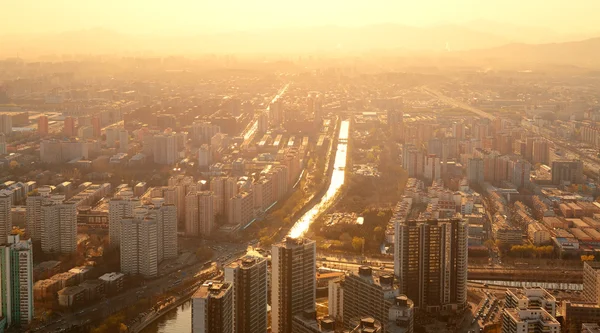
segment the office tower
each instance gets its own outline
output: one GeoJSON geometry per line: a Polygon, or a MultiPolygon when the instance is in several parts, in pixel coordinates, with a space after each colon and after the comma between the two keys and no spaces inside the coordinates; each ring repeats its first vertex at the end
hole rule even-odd
{"type": "Polygon", "coordinates": [[[0,310],[0,316],[4,317],[8,326],[25,326],[31,323],[34,315],[33,278],[33,257],[31,240],[20,240],[19,234],[12,234],[8,236],[8,242],[4,242],[0,247],[0,265],[1,269],[0,280],[0,289],[1,293],[0,298],[1,305],[0,310]]]}
{"type": "Polygon", "coordinates": [[[467,179],[471,184],[483,184],[484,180],[484,160],[480,158],[471,158],[468,160],[467,179]]]}
{"type": "Polygon", "coordinates": [[[449,219],[447,220],[420,220],[400,221],[396,222],[395,233],[394,271],[400,282],[400,293],[404,294],[414,301],[415,306],[430,311],[446,310],[461,311],[466,305],[467,253],[468,226],[466,221],[459,219],[449,219]]]}
{"type": "Polygon", "coordinates": [[[139,198],[133,197],[133,193],[129,191],[123,191],[119,196],[112,198],[109,202],[109,242],[112,247],[119,246],[120,242],[120,223],[122,218],[133,216],[133,209],[141,204],[140,203],[139,198]]]}
{"type": "Polygon", "coordinates": [[[102,127],[101,124],[101,120],[99,116],[93,116],[92,119],[93,137],[97,138],[101,136],[101,131],[102,127]]]}
{"type": "Polygon", "coordinates": [[[199,148],[198,153],[198,166],[202,168],[204,168],[208,167],[211,163],[212,158],[211,157],[211,153],[210,148],[208,144],[204,144],[199,148]]]}
{"type": "Polygon", "coordinates": [[[543,309],[526,309],[504,308],[502,315],[502,333],[535,333],[539,332],[552,333],[561,333],[561,326],[559,322],[546,311],[543,309]]]}
{"type": "Polygon", "coordinates": [[[211,234],[215,226],[215,218],[213,193],[209,191],[203,191],[199,192],[193,191],[186,195],[185,199],[186,213],[185,219],[186,235],[193,236],[207,236],[211,234]]]}
{"type": "Polygon", "coordinates": [[[272,246],[272,266],[271,301],[272,333],[291,333],[292,316],[306,310],[315,311],[316,283],[316,246],[314,241],[307,239],[296,239],[288,237],[282,242],[272,246]]]}
{"type": "Polygon", "coordinates": [[[583,296],[586,302],[588,302],[600,305],[600,263],[592,261],[585,261],[583,269],[583,296]]]}
{"type": "Polygon", "coordinates": [[[241,258],[225,267],[225,281],[231,283],[233,296],[233,331],[237,333],[267,332],[267,260],[262,257],[245,256],[241,258]]]}
{"type": "Polygon", "coordinates": [[[153,152],[154,158],[154,162],[158,164],[171,165],[176,163],[178,158],[177,144],[176,137],[171,133],[165,133],[167,134],[158,135],[154,136],[154,147],[153,152]]]}
{"type": "Polygon", "coordinates": [[[129,135],[127,130],[125,129],[120,129],[119,132],[119,152],[123,152],[124,153],[128,152],[129,148],[129,135]]]}
{"type": "Polygon", "coordinates": [[[11,211],[13,198],[11,192],[7,190],[0,190],[0,244],[6,244],[8,239],[8,235],[12,230],[12,216],[11,211]]]}
{"type": "Polygon", "coordinates": [[[254,219],[254,208],[254,199],[252,190],[248,192],[244,191],[237,194],[229,199],[228,207],[229,211],[228,216],[228,223],[232,225],[238,225],[244,227],[254,219]]]}
{"type": "Polygon", "coordinates": [[[556,317],[556,310],[557,306],[556,302],[556,298],[543,288],[539,287],[533,287],[535,288],[515,289],[507,289],[506,293],[505,304],[505,308],[532,309],[541,308],[547,311],[551,316],[556,317]]]}
{"type": "Polygon", "coordinates": [[[12,132],[12,116],[8,114],[0,114],[0,133],[9,134],[12,132]]]}
{"type": "Polygon", "coordinates": [[[152,201],[153,205],[148,212],[155,217],[157,222],[157,240],[158,248],[157,259],[159,263],[166,259],[172,259],[177,258],[178,254],[177,229],[177,213],[175,205],[171,204],[165,204],[163,198],[153,198],[152,201]]]}
{"type": "Polygon", "coordinates": [[[35,241],[41,240],[42,228],[42,224],[41,220],[42,216],[42,205],[48,201],[50,196],[51,188],[46,186],[37,189],[37,193],[28,196],[26,200],[26,231],[29,237],[35,241]]]}
{"type": "Polygon", "coordinates": [[[71,137],[76,135],[75,124],[75,120],[74,118],[69,116],[70,117],[65,117],[63,124],[63,134],[68,137],[71,137]]]}
{"type": "Polygon", "coordinates": [[[532,163],[535,164],[539,163],[548,165],[550,161],[550,149],[548,141],[544,139],[538,139],[533,142],[532,163]]]}
{"type": "Polygon", "coordinates": [[[204,284],[192,295],[192,333],[234,333],[233,324],[233,296],[232,287],[229,282],[209,281],[204,282],[204,284]]]}
{"type": "Polygon", "coordinates": [[[391,274],[379,275],[373,274],[372,268],[368,266],[361,266],[357,274],[351,273],[347,275],[344,282],[343,311],[344,326],[347,328],[352,328],[354,319],[370,316],[383,323],[387,323],[390,309],[396,296],[399,296],[398,289],[394,287],[394,276],[391,274]]]}
{"type": "Polygon", "coordinates": [[[156,218],[150,214],[147,214],[148,210],[141,207],[135,209],[134,216],[121,219],[120,256],[121,271],[125,274],[140,275],[146,278],[152,278],[157,276],[158,272],[158,227],[156,218]]]}
{"type": "Polygon", "coordinates": [[[566,182],[573,184],[581,184],[583,181],[583,162],[575,160],[571,161],[561,160],[563,161],[553,161],[551,170],[552,174],[552,184],[556,185],[560,185],[566,182]]]}
{"type": "Polygon", "coordinates": [[[45,115],[40,115],[38,118],[37,125],[38,123],[38,133],[40,136],[44,136],[48,135],[48,117],[45,115]]]}
{"type": "Polygon", "coordinates": [[[4,133],[0,133],[0,155],[8,154],[7,153],[7,149],[6,136],[4,133]]]}
{"type": "Polygon", "coordinates": [[[46,253],[62,253],[67,254],[76,252],[77,248],[77,208],[75,202],[64,202],[64,196],[60,195],[51,196],[51,201],[43,203],[41,210],[41,241],[42,251],[46,253]]]}

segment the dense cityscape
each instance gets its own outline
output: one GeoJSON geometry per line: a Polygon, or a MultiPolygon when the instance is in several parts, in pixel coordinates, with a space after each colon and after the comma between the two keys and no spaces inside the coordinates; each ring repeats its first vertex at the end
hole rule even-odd
{"type": "MultiPolygon", "coordinates": [[[[342,42],[330,53],[233,53],[212,51],[182,55],[136,51],[66,51],[59,46],[48,55],[49,39],[29,54],[3,55],[0,35],[0,332],[127,333],[444,333],[600,333],[600,75],[598,62],[568,52],[595,54],[573,43],[508,45],[517,51],[454,51],[446,40],[442,53],[415,54],[381,50],[365,42],[365,52],[343,49],[342,42]],[[539,54],[524,50],[531,45],[543,47],[539,54]],[[563,46],[562,52],[543,52],[563,46]]],[[[206,45],[227,50],[231,34],[206,45]]],[[[107,41],[95,30],[98,50],[107,41]]],[[[257,49],[262,44],[247,36],[257,49]]]]}

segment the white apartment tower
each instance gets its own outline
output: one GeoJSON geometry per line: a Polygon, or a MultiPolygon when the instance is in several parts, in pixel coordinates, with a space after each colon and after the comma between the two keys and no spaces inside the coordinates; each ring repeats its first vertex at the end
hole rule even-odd
{"type": "Polygon", "coordinates": [[[29,237],[35,241],[41,240],[42,229],[42,225],[41,220],[42,215],[41,213],[43,204],[49,201],[51,189],[50,187],[45,186],[37,189],[37,195],[28,196],[26,200],[26,230],[29,237]]]}
{"type": "Polygon", "coordinates": [[[133,209],[139,206],[140,202],[138,198],[133,197],[133,193],[130,191],[125,191],[120,193],[121,195],[111,199],[109,202],[109,241],[111,246],[118,246],[120,243],[120,221],[124,218],[133,216],[133,209]]]}
{"type": "Polygon", "coordinates": [[[272,246],[272,270],[271,299],[272,333],[291,333],[293,316],[306,310],[315,312],[316,286],[316,246],[313,240],[299,238],[295,239],[288,237],[282,242],[272,246]]]}
{"type": "Polygon", "coordinates": [[[4,191],[0,191],[0,244],[6,244],[8,239],[8,235],[12,230],[12,217],[11,213],[12,201],[13,200],[11,192],[3,190],[4,191]]]}
{"type": "Polygon", "coordinates": [[[239,333],[267,332],[267,260],[262,257],[245,256],[225,267],[225,281],[231,283],[233,288],[233,328],[234,332],[239,333]]]}
{"type": "Polygon", "coordinates": [[[74,253],[77,249],[77,208],[75,202],[64,202],[64,195],[54,195],[49,202],[43,204],[41,208],[41,241],[42,251],[46,253],[74,253]]]}
{"type": "Polygon", "coordinates": [[[214,210],[214,197],[212,192],[208,191],[203,191],[197,192],[193,191],[188,193],[185,199],[186,209],[186,216],[185,220],[186,230],[185,229],[186,235],[193,236],[203,236],[210,235],[214,228],[215,213],[214,210]]]}
{"type": "Polygon", "coordinates": [[[174,204],[165,204],[163,198],[152,198],[153,206],[150,210],[150,214],[154,215],[157,221],[157,231],[158,253],[158,260],[159,264],[163,260],[177,258],[178,254],[177,229],[177,210],[174,204]]]}
{"type": "Polygon", "coordinates": [[[151,214],[147,214],[147,209],[141,208],[136,208],[135,216],[125,218],[121,220],[120,254],[121,260],[121,272],[125,274],[140,275],[146,278],[152,278],[157,276],[158,272],[158,224],[156,218],[151,214]]]}
{"type": "Polygon", "coordinates": [[[126,129],[123,129],[119,130],[119,143],[120,141],[119,148],[119,152],[121,152],[126,153],[129,149],[129,135],[127,130],[126,129]]]}
{"type": "Polygon", "coordinates": [[[8,235],[8,242],[0,246],[0,289],[0,316],[6,318],[7,326],[25,326],[33,321],[34,311],[33,282],[33,262],[32,245],[31,240],[20,240],[18,235],[8,235]]]}

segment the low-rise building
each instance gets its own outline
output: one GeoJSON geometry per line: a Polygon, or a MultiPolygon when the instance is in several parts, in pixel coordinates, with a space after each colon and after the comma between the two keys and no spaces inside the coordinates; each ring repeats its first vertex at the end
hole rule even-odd
{"type": "Polygon", "coordinates": [[[58,291],[58,302],[60,306],[67,307],[71,307],[81,305],[87,300],[86,293],[86,288],[79,286],[75,286],[71,287],[67,287],[58,291]]]}
{"type": "Polygon", "coordinates": [[[121,292],[123,288],[124,280],[124,274],[116,272],[107,273],[99,277],[99,280],[105,281],[105,289],[108,294],[115,294],[121,292]]]}

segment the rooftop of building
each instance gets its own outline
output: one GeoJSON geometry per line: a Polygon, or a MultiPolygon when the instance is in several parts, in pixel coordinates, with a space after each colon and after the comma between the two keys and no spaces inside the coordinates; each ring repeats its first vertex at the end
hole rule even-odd
{"type": "Polygon", "coordinates": [[[87,289],[82,286],[72,286],[70,287],[66,287],[58,291],[58,295],[75,295],[80,293],[85,291],[87,289]]]}
{"type": "Polygon", "coordinates": [[[124,274],[117,272],[112,272],[110,273],[106,273],[98,278],[105,281],[114,281],[119,279],[124,278],[124,274]]]}
{"type": "Polygon", "coordinates": [[[287,238],[283,241],[274,245],[275,246],[289,249],[304,245],[310,244],[315,242],[316,241],[305,238],[301,238],[285,237],[287,238]]]}
{"type": "Polygon", "coordinates": [[[250,255],[246,255],[234,261],[227,266],[231,268],[235,268],[239,267],[243,269],[253,267],[258,263],[262,262],[266,260],[264,257],[259,257],[250,255]]]}
{"type": "Polygon", "coordinates": [[[539,299],[541,298],[550,301],[556,302],[556,298],[545,289],[540,287],[534,287],[530,288],[516,289],[508,288],[506,293],[518,299],[539,299]]]}
{"type": "Polygon", "coordinates": [[[532,322],[539,321],[543,322],[547,324],[553,324],[560,325],[556,319],[552,316],[545,310],[540,308],[534,309],[523,309],[509,308],[505,308],[505,313],[509,315],[515,322],[532,322]]]}
{"type": "Polygon", "coordinates": [[[194,293],[193,298],[220,298],[224,296],[231,287],[231,283],[216,281],[209,280],[209,281],[204,282],[202,286],[194,293]]]}

